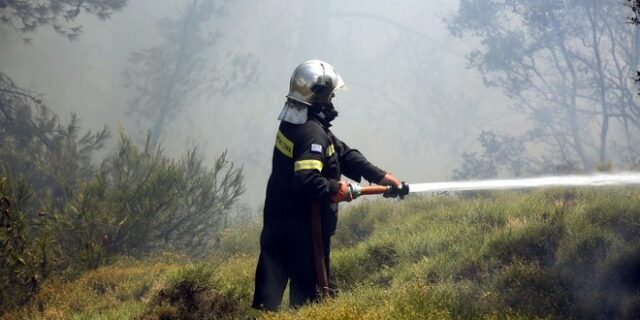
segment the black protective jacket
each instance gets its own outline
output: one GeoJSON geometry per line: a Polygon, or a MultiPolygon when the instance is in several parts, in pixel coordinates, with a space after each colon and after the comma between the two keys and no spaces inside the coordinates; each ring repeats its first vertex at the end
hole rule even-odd
{"type": "Polygon", "coordinates": [[[333,135],[329,128],[316,118],[311,117],[306,123],[298,125],[285,122],[281,122],[276,139],[272,163],[272,172],[268,182],[264,214],[264,227],[297,227],[310,225],[310,205],[313,200],[320,200],[323,207],[322,230],[331,234],[335,231],[337,219],[337,204],[331,202],[329,198],[338,191],[340,176],[344,175],[355,181],[360,182],[362,177],[371,182],[379,182],[384,176],[386,172],[373,165],[356,149],[352,149],[333,135]]]}
{"type": "Polygon", "coordinates": [[[378,183],[386,173],[369,163],[361,153],[351,148],[335,137],[321,120],[311,117],[306,123],[298,125],[285,122],[281,122],[276,139],[272,163],[272,172],[268,182],[264,213],[264,225],[260,240],[261,250],[256,271],[254,296],[252,306],[257,309],[276,310],[280,304],[286,285],[290,281],[290,303],[293,308],[317,298],[316,278],[311,231],[311,203],[318,199],[322,205],[322,237],[327,275],[330,276],[330,239],[336,228],[337,218],[337,204],[331,202],[330,198],[338,191],[341,174],[359,182],[363,178],[378,183]]]}

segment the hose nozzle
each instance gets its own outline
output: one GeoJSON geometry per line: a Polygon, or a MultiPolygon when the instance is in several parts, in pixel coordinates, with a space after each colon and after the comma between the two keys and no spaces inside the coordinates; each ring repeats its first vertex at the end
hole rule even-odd
{"type": "Polygon", "coordinates": [[[409,194],[409,185],[405,182],[403,180],[400,187],[391,186],[387,187],[387,191],[382,195],[386,198],[394,198],[398,197],[402,199],[407,195],[409,194]]]}

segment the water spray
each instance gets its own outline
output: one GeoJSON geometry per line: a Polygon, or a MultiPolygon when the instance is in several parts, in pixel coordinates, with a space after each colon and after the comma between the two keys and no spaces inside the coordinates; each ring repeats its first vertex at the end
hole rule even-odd
{"type": "Polygon", "coordinates": [[[360,187],[357,193],[359,195],[367,195],[382,194],[386,197],[398,197],[402,198],[410,193],[429,192],[475,191],[490,190],[524,189],[531,188],[556,187],[568,186],[569,187],[591,187],[625,185],[640,185],[640,172],[622,172],[620,173],[602,173],[587,175],[577,175],[551,176],[531,178],[515,179],[501,179],[466,181],[434,182],[428,183],[416,183],[408,184],[403,181],[401,187],[381,186],[368,186],[360,187]]]}

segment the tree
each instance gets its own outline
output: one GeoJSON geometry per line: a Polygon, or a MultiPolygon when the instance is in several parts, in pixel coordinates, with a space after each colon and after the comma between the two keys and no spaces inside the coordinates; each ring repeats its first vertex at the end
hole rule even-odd
{"type": "Polygon", "coordinates": [[[8,77],[0,72],[0,150],[0,226],[0,283],[3,288],[0,298],[0,311],[27,301],[37,290],[41,281],[61,265],[67,264],[68,260],[58,242],[61,238],[54,239],[54,229],[64,226],[69,221],[64,214],[60,214],[71,200],[77,197],[82,182],[94,175],[93,154],[103,146],[109,134],[106,127],[96,133],[82,132],[75,115],[66,126],[43,103],[37,93],[19,87],[8,77]],[[61,219],[53,219],[54,214],[61,219]]]}
{"type": "Polygon", "coordinates": [[[478,141],[481,145],[483,149],[482,155],[475,152],[464,152],[462,156],[463,160],[461,167],[453,171],[453,177],[456,180],[469,179],[483,179],[496,177],[502,172],[507,172],[517,177],[530,170],[532,165],[524,156],[524,147],[523,142],[510,136],[501,136],[491,131],[484,131],[478,136],[478,141]]]}
{"type": "Polygon", "coordinates": [[[636,25],[640,25],[640,0],[627,0],[628,4],[631,9],[633,13],[633,16],[629,18],[630,22],[636,25]]]}
{"type": "Polygon", "coordinates": [[[19,87],[7,76],[0,72],[0,150],[0,159],[5,169],[12,173],[15,179],[24,181],[37,193],[38,197],[50,196],[54,206],[60,208],[71,199],[81,180],[90,178],[93,173],[93,153],[102,148],[109,135],[109,131],[106,126],[97,132],[81,132],[78,119],[73,113],[69,124],[63,125],[55,115],[44,104],[37,93],[19,87]]]}
{"type": "Polygon", "coordinates": [[[501,88],[513,102],[512,107],[530,120],[532,129],[516,137],[527,144],[529,150],[534,147],[545,151],[543,158],[560,163],[571,163],[577,160],[584,169],[593,169],[599,163],[604,163],[611,159],[611,149],[619,151],[613,156],[620,160],[638,157],[640,150],[637,146],[640,130],[640,104],[634,92],[632,74],[638,64],[640,41],[639,34],[620,19],[625,8],[619,1],[575,0],[551,1],[461,0],[458,12],[448,23],[449,31],[458,36],[470,35],[480,40],[479,48],[468,54],[470,66],[476,68],[482,75],[486,85],[501,88]],[[610,147],[613,142],[618,149],[610,147]]]}
{"type": "Polygon", "coordinates": [[[48,262],[48,217],[41,215],[35,219],[28,219],[25,213],[26,204],[32,195],[31,190],[23,183],[15,183],[5,169],[0,167],[0,244],[0,288],[0,314],[10,308],[25,302],[37,291],[41,279],[47,278],[48,262]]]}
{"type": "MultiPolygon", "coordinates": [[[[80,34],[82,30],[80,25],[75,26],[68,24],[76,19],[82,11],[95,15],[101,19],[107,19],[115,12],[123,8],[127,5],[127,0],[113,0],[109,1],[95,0],[52,0],[42,1],[20,0],[0,0],[0,22],[21,34],[26,34],[34,31],[42,27],[50,27],[56,32],[66,37],[70,40],[75,40],[80,34]]],[[[22,38],[25,42],[30,43],[30,38],[22,38]]]]}
{"type": "MultiPolygon", "coordinates": [[[[7,74],[0,72],[0,134],[3,138],[0,142],[0,158],[8,171],[18,174],[18,179],[22,179],[39,192],[51,194],[58,206],[67,201],[72,195],[68,193],[76,188],[73,184],[83,178],[87,178],[92,174],[91,154],[102,147],[110,132],[106,127],[94,134],[89,131],[81,135],[77,118],[74,113],[70,123],[65,126],[60,123],[58,117],[45,106],[38,93],[18,87],[7,74]],[[73,158],[79,161],[67,161],[73,158]],[[50,176],[56,173],[60,176],[50,176]]],[[[70,26],[82,11],[107,20],[113,13],[127,6],[127,0],[116,0],[110,1],[90,0],[76,1],[72,0],[38,1],[12,0],[0,0],[0,24],[10,27],[22,36],[42,28],[48,27],[70,40],[75,40],[82,32],[81,26],[70,26]]],[[[30,43],[30,39],[22,38],[26,43],[30,43]]]]}
{"type": "MultiPolygon", "coordinates": [[[[466,97],[453,89],[441,80],[443,57],[450,56],[464,56],[460,52],[450,49],[448,44],[436,39],[427,32],[413,27],[405,21],[397,21],[386,16],[377,14],[366,9],[355,11],[342,11],[336,8],[331,14],[334,19],[350,25],[356,21],[367,24],[367,29],[381,25],[385,27],[377,36],[380,42],[388,41],[378,53],[384,57],[390,56],[405,57],[394,62],[390,71],[379,77],[367,77],[365,81],[350,78],[347,82],[356,87],[365,88],[377,103],[368,103],[367,108],[384,107],[386,115],[385,121],[375,124],[380,127],[389,126],[380,131],[398,131],[396,123],[404,123],[402,134],[396,137],[407,153],[426,150],[432,151],[437,148],[446,148],[447,152],[459,153],[469,136],[469,129],[480,116],[478,108],[469,108],[469,105],[477,105],[478,101],[466,97]],[[451,130],[451,123],[456,123],[456,130],[451,130]],[[395,112],[387,112],[390,107],[395,112]]],[[[351,67],[363,64],[362,74],[370,70],[370,63],[356,54],[351,67]]],[[[351,32],[349,26],[344,32],[351,32]]]]}
{"type": "Polygon", "coordinates": [[[214,92],[228,93],[233,88],[247,84],[255,79],[255,61],[251,54],[243,53],[228,54],[225,61],[230,67],[220,64],[211,69],[209,61],[212,48],[220,34],[216,32],[210,32],[213,18],[220,18],[225,9],[225,2],[213,0],[191,0],[180,17],[176,19],[162,19],[158,23],[163,41],[159,44],[133,53],[130,58],[131,69],[126,72],[127,85],[135,91],[129,106],[130,113],[150,125],[152,141],[158,142],[166,128],[181,112],[206,92],[210,95],[214,92]]]}

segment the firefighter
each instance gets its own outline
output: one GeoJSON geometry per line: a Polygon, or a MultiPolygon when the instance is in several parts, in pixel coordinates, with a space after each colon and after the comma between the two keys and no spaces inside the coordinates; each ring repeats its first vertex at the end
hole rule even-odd
{"type": "Polygon", "coordinates": [[[331,123],[338,114],[331,101],[336,90],[344,86],[343,80],[329,63],[317,60],[310,60],[298,65],[291,76],[289,93],[283,109],[278,118],[281,122],[276,135],[272,161],[272,170],[267,187],[262,230],[260,238],[260,253],[255,276],[255,288],[252,307],[256,309],[274,311],[279,308],[286,285],[290,281],[290,306],[296,307],[318,298],[317,275],[315,267],[311,225],[311,206],[314,201],[320,202],[321,214],[322,241],[327,277],[329,273],[330,238],[336,230],[338,202],[350,201],[357,196],[358,185],[340,180],[343,175],[359,183],[363,178],[371,182],[399,188],[401,183],[397,178],[373,165],[357,150],[351,148],[330,131],[331,123]]]}

